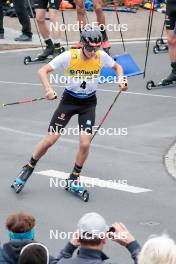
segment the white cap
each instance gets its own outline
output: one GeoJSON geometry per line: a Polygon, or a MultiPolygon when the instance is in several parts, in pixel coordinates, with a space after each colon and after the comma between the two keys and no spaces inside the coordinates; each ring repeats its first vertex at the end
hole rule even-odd
{"type": "Polygon", "coordinates": [[[104,236],[109,229],[108,225],[107,225],[105,220],[102,216],[97,213],[93,212],[90,213],[84,214],[79,221],[77,226],[78,228],[78,232],[82,234],[84,233],[88,233],[97,236],[102,236],[104,233],[104,236]]]}

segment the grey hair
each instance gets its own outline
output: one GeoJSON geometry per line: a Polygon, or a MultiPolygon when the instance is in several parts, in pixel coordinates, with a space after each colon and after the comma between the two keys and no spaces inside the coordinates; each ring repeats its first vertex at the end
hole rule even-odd
{"type": "Polygon", "coordinates": [[[147,240],[143,246],[139,255],[138,260],[138,264],[176,264],[176,245],[174,241],[168,235],[164,234],[160,236],[158,236],[152,237],[147,240]]]}

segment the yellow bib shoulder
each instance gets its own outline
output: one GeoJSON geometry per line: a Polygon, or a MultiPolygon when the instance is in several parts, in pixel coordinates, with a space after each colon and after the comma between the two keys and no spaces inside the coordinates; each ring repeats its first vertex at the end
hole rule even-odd
{"type": "Polygon", "coordinates": [[[79,75],[80,76],[85,77],[89,77],[87,78],[91,79],[91,77],[99,76],[101,68],[100,61],[100,51],[97,51],[96,53],[96,57],[93,58],[89,60],[85,60],[87,61],[81,59],[80,52],[78,49],[71,49],[71,57],[70,64],[66,71],[66,75],[75,77],[79,75]]]}

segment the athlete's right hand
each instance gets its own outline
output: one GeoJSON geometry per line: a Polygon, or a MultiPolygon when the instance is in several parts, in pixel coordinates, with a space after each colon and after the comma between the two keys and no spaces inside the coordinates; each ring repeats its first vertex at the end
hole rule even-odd
{"type": "Polygon", "coordinates": [[[52,89],[46,92],[46,99],[51,100],[57,99],[57,93],[53,90],[52,89]]]}

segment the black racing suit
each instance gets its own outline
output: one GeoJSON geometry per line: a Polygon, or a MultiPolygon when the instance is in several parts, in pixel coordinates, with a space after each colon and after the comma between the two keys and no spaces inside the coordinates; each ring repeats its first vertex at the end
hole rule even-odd
{"type": "Polygon", "coordinates": [[[4,33],[3,22],[3,0],[0,0],[0,34],[3,34],[4,33]]]}
{"type": "Polygon", "coordinates": [[[174,30],[176,27],[176,0],[167,0],[166,11],[166,29],[169,30],[174,30]]]}
{"type": "Polygon", "coordinates": [[[27,36],[30,37],[32,36],[31,28],[30,17],[29,17],[27,9],[28,5],[28,0],[14,0],[14,5],[15,11],[18,17],[19,21],[22,26],[22,33],[27,36]]]}

